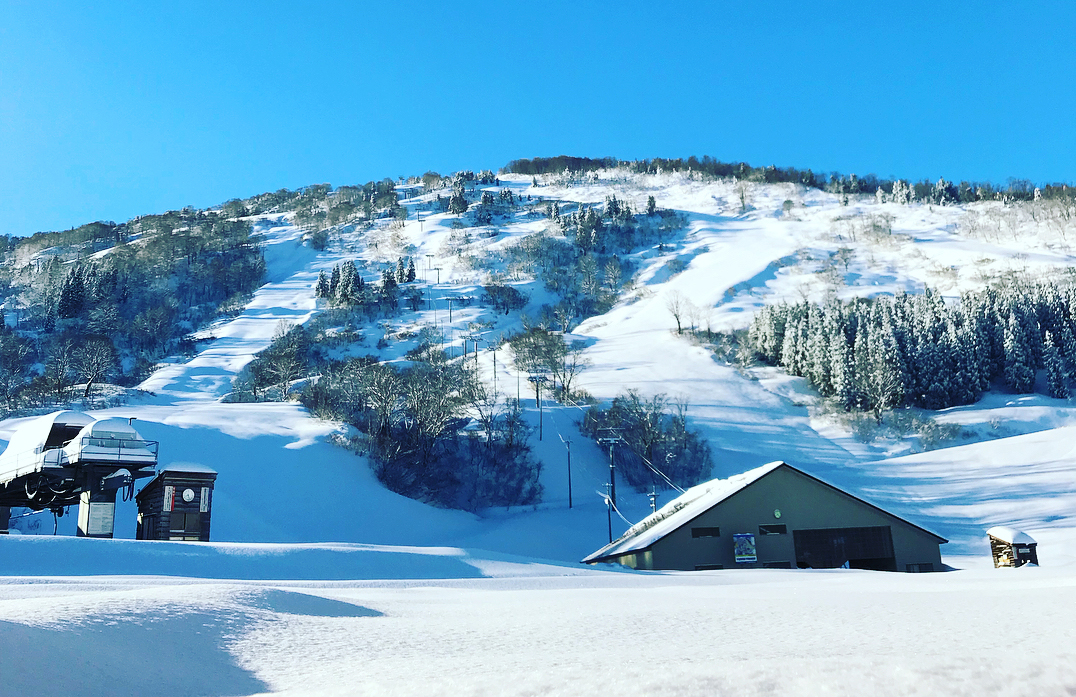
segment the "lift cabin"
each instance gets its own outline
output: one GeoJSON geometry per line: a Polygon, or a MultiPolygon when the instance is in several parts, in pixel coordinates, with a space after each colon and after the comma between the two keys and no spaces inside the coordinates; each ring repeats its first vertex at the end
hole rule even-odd
{"type": "Polygon", "coordinates": [[[113,537],[116,493],[122,490],[125,501],[133,496],[134,482],[140,478],[153,476],[157,462],[158,442],[143,439],[132,425],[133,419],[109,418],[97,420],[78,411],[60,411],[28,421],[17,430],[0,458],[0,507],[26,507],[36,510],[48,509],[60,515],[66,506],[79,504],[78,536],[113,537]]]}

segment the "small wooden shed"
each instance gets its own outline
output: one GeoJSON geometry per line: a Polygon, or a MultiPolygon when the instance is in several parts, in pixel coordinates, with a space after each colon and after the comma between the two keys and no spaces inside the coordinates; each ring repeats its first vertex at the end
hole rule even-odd
{"type": "Polygon", "coordinates": [[[138,523],[136,538],[142,540],[209,541],[213,494],[217,473],[214,469],[191,463],[164,467],[135,497],[138,507],[138,523]]]}
{"type": "Polygon", "coordinates": [[[1025,533],[1005,526],[996,526],[987,531],[995,568],[1006,567],[1019,567],[1029,563],[1038,565],[1036,541],[1025,533]]]}

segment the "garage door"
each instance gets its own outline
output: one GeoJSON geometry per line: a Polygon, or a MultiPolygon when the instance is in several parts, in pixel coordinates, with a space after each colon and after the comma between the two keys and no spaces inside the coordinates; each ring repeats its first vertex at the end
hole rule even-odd
{"type": "Polygon", "coordinates": [[[797,565],[800,568],[838,568],[846,565],[851,568],[891,571],[897,571],[890,526],[872,527],[859,527],[794,530],[793,534],[797,565]]]}

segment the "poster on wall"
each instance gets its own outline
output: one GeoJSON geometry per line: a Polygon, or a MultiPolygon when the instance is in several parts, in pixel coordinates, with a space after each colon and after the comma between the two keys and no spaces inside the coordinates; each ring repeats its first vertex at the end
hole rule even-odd
{"type": "Polygon", "coordinates": [[[743,534],[734,534],[733,536],[735,563],[751,563],[757,561],[755,538],[754,534],[745,533],[743,534]]]}

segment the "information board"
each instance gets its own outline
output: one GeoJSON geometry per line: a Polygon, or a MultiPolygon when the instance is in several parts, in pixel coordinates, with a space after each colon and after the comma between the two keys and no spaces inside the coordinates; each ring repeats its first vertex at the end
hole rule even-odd
{"type": "Polygon", "coordinates": [[[756,546],[754,534],[746,533],[741,534],[734,534],[733,538],[735,561],[737,563],[752,563],[757,561],[756,546]]]}

